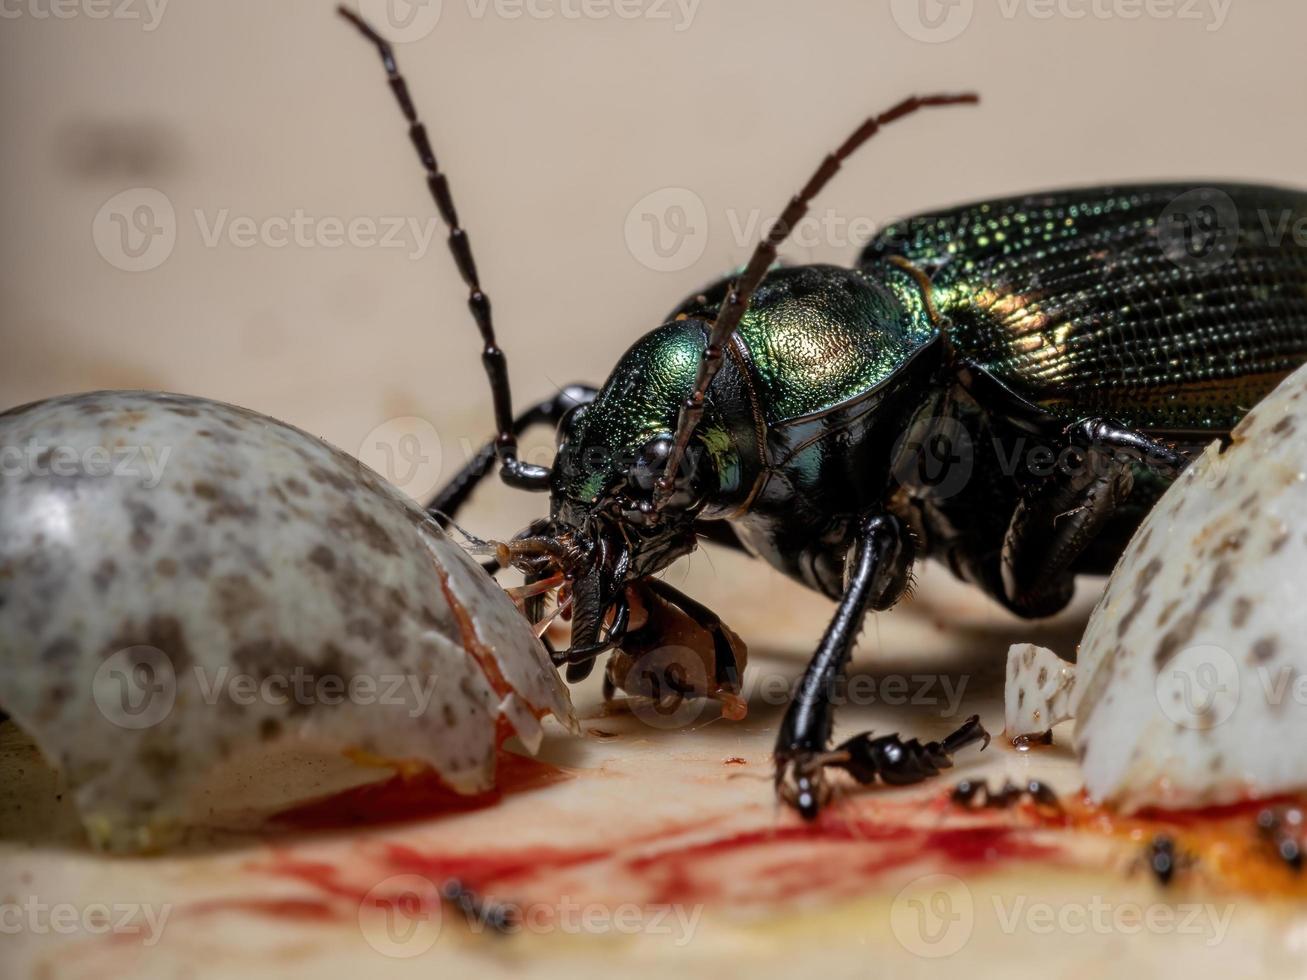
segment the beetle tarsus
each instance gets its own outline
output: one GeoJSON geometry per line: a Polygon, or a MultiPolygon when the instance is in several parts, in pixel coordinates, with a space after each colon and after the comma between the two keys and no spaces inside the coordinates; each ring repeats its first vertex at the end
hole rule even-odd
{"type": "Polygon", "coordinates": [[[952,754],[978,741],[987,746],[990,740],[977,715],[973,715],[960,727],[943,740],[924,743],[915,738],[904,740],[897,733],[876,737],[870,732],[859,734],[845,741],[829,752],[796,754],[787,758],[778,772],[777,781],[779,795],[806,819],[814,819],[830,795],[823,778],[824,769],[842,769],[862,785],[870,785],[879,779],[883,784],[898,786],[915,784],[938,775],[953,765],[952,754]]]}
{"type": "Polygon", "coordinates": [[[952,755],[968,745],[981,740],[986,747],[991,739],[981,724],[978,715],[973,715],[960,727],[942,741],[921,742],[915,738],[904,740],[897,734],[875,737],[870,732],[857,735],[838,746],[831,755],[835,757],[828,765],[844,769],[860,783],[866,785],[878,779],[889,785],[909,785],[936,776],[943,770],[952,767],[952,755]]]}

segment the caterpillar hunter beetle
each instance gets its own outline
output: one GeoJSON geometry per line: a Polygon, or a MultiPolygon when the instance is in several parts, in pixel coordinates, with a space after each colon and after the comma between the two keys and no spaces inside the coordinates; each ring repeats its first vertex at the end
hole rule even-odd
{"type": "MultiPolygon", "coordinates": [[[[859,735],[831,753],[832,697],[867,612],[888,609],[905,593],[914,561],[932,557],[1018,615],[1044,617],[1067,605],[1077,573],[1107,573],[1148,509],[1197,448],[1229,432],[1254,403],[1307,357],[1307,256],[1282,229],[1307,217],[1307,193],[1261,186],[1177,184],[1088,188],[977,203],[916,217],[887,227],[865,247],[855,268],[818,265],[776,268],[777,249],[845,159],[887,125],[924,109],[979,102],[971,94],[913,97],[862,123],[814,172],[741,270],[687,299],[631,347],[599,388],[576,384],[514,416],[506,367],[466,234],[388,42],[344,7],[340,12],[377,46],[470,295],[492,392],[497,435],[429,504],[430,513],[447,522],[494,467],[510,487],[550,494],[550,516],[532,523],[503,550],[531,584],[564,583],[572,602],[572,644],[553,658],[574,682],[627,636],[632,598],[651,589],[717,635],[717,680],[737,683],[736,664],[713,613],[652,577],[706,539],[744,550],[838,604],[783,718],[775,750],[777,792],[807,819],[827,800],[826,768],[844,766],[872,741],[859,735]],[[550,469],[518,459],[516,437],[535,424],[557,425],[557,453],[550,469]]],[[[930,766],[894,745],[881,747],[873,776],[906,783],[935,774],[951,752],[987,736],[972,718],[934,749],[930,766]]]]}

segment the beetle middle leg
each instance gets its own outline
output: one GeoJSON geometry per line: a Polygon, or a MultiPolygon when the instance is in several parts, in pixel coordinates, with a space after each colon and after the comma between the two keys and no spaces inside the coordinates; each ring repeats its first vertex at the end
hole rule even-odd
{"type": "Polygon", "coordinates": [[[890,515],[875,514],[865,519],[854,546],[846,588],[835,614],[803,676],[782,723],[775,750],[777,792],[807,819],[814,819],[827,796],[822,771],[828,763],[827,749],[833,728],[834,712],[832,689],[844,673],[867,611],[889,609],[905,590],[913,556],[911,541],[902,523],[890,515]]]}
{"type": "Polygon", "coordinates": [[[1001,556],[1002,594],[997,597],[1014,612],[1032,619],[1054,614],[1066,606],[1074,591],[1074,564],[1132,492],[1134,467],[1141,464],[1167,477],[1174,477],[1187,462],[1180,453],[1124,426],[1102,419],[1088,419],[1066,429],[1066,451],[1052,474],[1031,489],[1017,506],[1009,524],[1001,556]]]}

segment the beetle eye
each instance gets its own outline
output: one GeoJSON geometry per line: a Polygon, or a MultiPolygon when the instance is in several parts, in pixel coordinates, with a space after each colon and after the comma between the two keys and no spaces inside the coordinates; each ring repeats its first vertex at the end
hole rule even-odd
{"type": "Polygon", "coordinates": [[[627,478],[628,488],[643,497],[651,496],[656,483],[664,473],[672,448],[671,437],[661,436],[645,444],[628,470],[627,478]]]}

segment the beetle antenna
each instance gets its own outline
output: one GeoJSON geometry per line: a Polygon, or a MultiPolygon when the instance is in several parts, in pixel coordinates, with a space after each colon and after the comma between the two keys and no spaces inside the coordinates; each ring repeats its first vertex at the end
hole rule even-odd
{"type": "Polygon", "coordinates": [[[881,114],[869,117],[833,152],[828,154],[798,194],[793,197],[779,218],[756,248],[746,268],[728,291],[711,329],[708,344],[702,356],[693,392],[680,409],[673,445],[663,476],[656,482],[655,503],[661,510],[675,489],[675,476],[684,458],[689,442],[703,415],[706,392],[720,366],[725,345],[734,334],[746,312],[756,290],[776,258],[780,246],[807,212],[811,203],[840,169],[843,162],[888,124],[927,108],[979,103],[979,96],[974,93],[913,96],[881,114]]]}
{"type": "Polygon", "coordinates": [[[517,440],[514,434],[511,393],[505,355],[496,342],[490,300],[482,288],[467,233],[461,226],[445,174],[440,171],[424,124],[419,120],[404,77],[400,74],[391,44],[356,13],[341,5],[337,11],[375,45],[385,68],[392,91],[409,126],[409,135],[426,174],[427,183],[437,208],[449,231],[447,241],[454,260],[469,291],[468,303],[483,342],[482,359],[492,391],[496,430],[495,451],[501,465],[501,476],[506,483],[522,489],[547,490],[550,485],[549,470],[523,462],[517,456],[517,440]]]}

